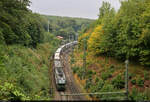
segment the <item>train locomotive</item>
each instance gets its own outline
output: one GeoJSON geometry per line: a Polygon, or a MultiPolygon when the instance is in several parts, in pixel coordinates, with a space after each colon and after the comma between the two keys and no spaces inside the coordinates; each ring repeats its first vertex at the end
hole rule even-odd
{"type": "Polygon", "coordinates": [[[67,83],[65,74],[63,70],[63,66],[61,56],[62,56],[62,52],[63,53],[68,50],[68,49],[73,47],[79,43],[77,41],[73,41],[73,42],[68,43],[64,45],[63,45],[57,49],[54,55],[54,67],[53,65],[54,71],[54,76],[57,90],[60,91],[64,91],[66,88],[66,83],[67,83]]]}

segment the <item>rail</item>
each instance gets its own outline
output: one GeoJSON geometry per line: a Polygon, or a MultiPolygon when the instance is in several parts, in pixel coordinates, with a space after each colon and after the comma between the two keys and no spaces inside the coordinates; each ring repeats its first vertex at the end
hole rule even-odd
{"type": "Polygon", "coordinates": [[[89,93],[81,93],[67,94],[60,94],[63,96],[74,96],[87,95],[103,95],[116,94],[126,94],[126,91],[121,91],[123,92],[103,92],[89,93]]]}

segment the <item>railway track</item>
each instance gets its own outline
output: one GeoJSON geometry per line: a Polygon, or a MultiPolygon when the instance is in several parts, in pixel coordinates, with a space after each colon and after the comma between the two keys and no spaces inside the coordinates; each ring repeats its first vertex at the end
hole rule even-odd
{"type": "MultiPolygon", "coordinates": [[[[78,85],[77,85],[73,76],[73,73],[70,67],[69,58],[68,52],[67,54],[66,52],[63,56],[63,61],[64,59],[63,63],[64,61],[64,70],[67,80],[67,87],[66,85],[67,89],[67,94],[69,94],[80,93],[80,89],[78,87],[78,85]]],[[[71,100],[85,100],[85,97],[81,96],[68,96],[68,99],[71,100]]]]}
{"type": "Polygon", "coordinates": [[[86,100],[84,96],[64,96],[64,94],[69,94],[80,93],[80,89],[76,83],[74,77],[73,78],[73,73],[70,67],[69,60],[69,55],[68,55],[70,51],[68,48],[68,51],[62,54],[61,59],[64,66],[63,69],[66,76],[67,83],[66,86],[66,90],[64,91],[57,91],[55,82],[54,75],[51,75],[54,77],[52,78],[53,84],[53,88],[55,93],[54,93],[55,95],[54,100],[59,100],[63,101],[68,100],[78,100],[76,101],[82,100],[86,100]]]}

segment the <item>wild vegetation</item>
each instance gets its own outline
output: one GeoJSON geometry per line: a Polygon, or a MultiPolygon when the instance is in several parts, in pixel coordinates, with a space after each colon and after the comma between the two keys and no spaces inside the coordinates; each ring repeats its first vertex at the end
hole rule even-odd
{"type": "MultiPolygon", "coordinates": [[[[46,43],[42,44],[39,44],[37,45],[37,49],[33,49],[18,45],[0,46],[0,93],[0,99],[3,100],[50,100],[51,98],[50,93],[49,95],[51,85],[49,77],[50,58],[54,52],[53,49],[57,49],[50,43],[46,43]]],[[[57,42],[54,43],[57,43],[55,44],[56,48],[58,46],[57,42]]]]}
{"type": "MultiPolygon", "coordinates": [[[[116,12],[111,6],[108,2],[104,2],[101,8],[99,9],[100,11],[98,20],[93,23],[92,25],[82,32],[80,33],[79,42],[79,49],[75,51],[74,56],[74,61],[72,67],[74,74],[78,76],[77,80],[80,80],[82,85],[87,92],[102,92],[123,91],[125,88],[125,67],[124,62],[127,58],[130,62],[129,69],[129,100],[150,100],[150,85],[149,87],[150,82],[149,78],[150,72],[149,68],[150,64],[149,61],[150,55],[149,50],[150,52],[149,43],[150,39],[149,34],[150,36],[149,30],[150,20],[149,22],[150,14],[150,0],[125,0],[121,1],[121,5],[120,9],[116,12]],[[83,60],[83,51],[85,45],[87,49],[86,51],[87,59],[87,66],[85,70],[83,67],[83,62],[80,60],[83,60]]],[[[118,96],[122,97],[122,95],[110,95],[110,98],[106,95],[89,95],[93,98],[100,99],[104,98],[109,100],[113,96],[117,97],[118,96]]]]}

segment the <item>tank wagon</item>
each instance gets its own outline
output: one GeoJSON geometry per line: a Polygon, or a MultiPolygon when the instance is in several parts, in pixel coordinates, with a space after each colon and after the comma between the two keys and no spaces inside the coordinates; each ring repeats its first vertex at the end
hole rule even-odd
{"type": "Polygon", "coordinates": [[[64,91],[65,90],[66,82],[67,82],[66,79],[65,74],[63,70],[63,66],[61,57],[64,52],[78,44],[78,42],[77,41],[73,41],[73,42],[68,43],[59,47],[56,51],[54,55],[54,67],[53,65],[54,71],[54,75],[55,79],[56,87],[58,91],[64,91]]]}

